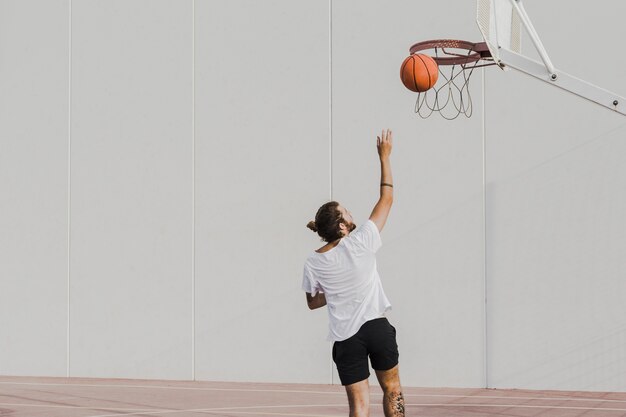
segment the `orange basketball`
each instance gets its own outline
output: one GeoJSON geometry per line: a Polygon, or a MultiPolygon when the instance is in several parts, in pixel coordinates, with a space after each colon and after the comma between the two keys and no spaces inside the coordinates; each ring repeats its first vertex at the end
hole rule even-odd
{"type": "Polygon", "coordinates": [[[427,55],[421,54],[412,54],[403,61],[400,74],[401,79],[405,87],[414,92],[423,92],[433,87],[437,81],[438,77],[438,66],[434,59],[427,55]]]}

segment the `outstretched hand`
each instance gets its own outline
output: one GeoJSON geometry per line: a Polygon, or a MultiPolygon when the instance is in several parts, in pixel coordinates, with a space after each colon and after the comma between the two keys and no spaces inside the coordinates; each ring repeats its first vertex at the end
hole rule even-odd
{"type": "Polygon", "coordinates": [[[392,137],[392,131],[388,129],[381,132],[381,136],[377,136],[377,146],[378,152],[380,159],[384,159],[389,158],[390,154],[391,154],[393,142],[392,137]]]}
{"type": "Polygon", "coordinates": [[[392,132],[388,129],[382,131],[380,136],[377,137],[377,148],[380,160],[381,171],[380,186],[380,197],[373,210],[370,216],[370,220],[375,223],[381,232],[385,224],[393,202],[393,180],[391,172],[391,167],[390,156],[392,148],[392,132]]]}

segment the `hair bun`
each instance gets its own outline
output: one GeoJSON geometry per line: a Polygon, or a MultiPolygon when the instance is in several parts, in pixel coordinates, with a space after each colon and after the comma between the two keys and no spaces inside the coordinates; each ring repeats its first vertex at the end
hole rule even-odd
{"type": "Polygon", "coordinates": [[[307,228],[308,228],[314,232],[317,232],[318,230],[315,221],[311,221],[307,224],[307,228]]]}

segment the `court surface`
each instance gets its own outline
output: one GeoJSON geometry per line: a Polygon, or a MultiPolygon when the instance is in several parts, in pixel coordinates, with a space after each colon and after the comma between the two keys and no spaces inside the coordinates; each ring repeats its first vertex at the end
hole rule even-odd
{"type": "MultiPolygon", "coordinates": [[[[61,378],[0,377],[0,416],[22,417],[27,416],[56,417],[181,416],[271,416],[324,417],[349,415],[343,387],[326,385],[195,382],[142,380],[61,378]]],[[[436,388],[405,388],[406,416],[476,416],[563,416],[608,417],[626,416],[626,393],[510,390],[436,388]]],[[[371,386],[371,417],[383,416],[380,388],[371,386]]]]}

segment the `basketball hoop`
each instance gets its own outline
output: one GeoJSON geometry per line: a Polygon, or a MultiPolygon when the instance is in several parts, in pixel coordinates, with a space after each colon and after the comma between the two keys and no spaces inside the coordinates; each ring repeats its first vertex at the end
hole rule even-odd
{"type": "Polygon", "coordinates": [[[497,65],[494,61],[486,43],[476,43],[460,40],[442,39],[444,40],[430,40],[417,43],[410,47],[410,54],[413,55],[418,53],[428,55],[437,63],[439,75],[437,83],[431,88],[418,94],[414,111],[422,118],[429,118],[434,112],[438,112],[441,116],[448,120],[456,119],[460,114],[471,117],[473,110],[472,100],[469,85],[470,79],[474,69],[486,66],[497,65]]]}

